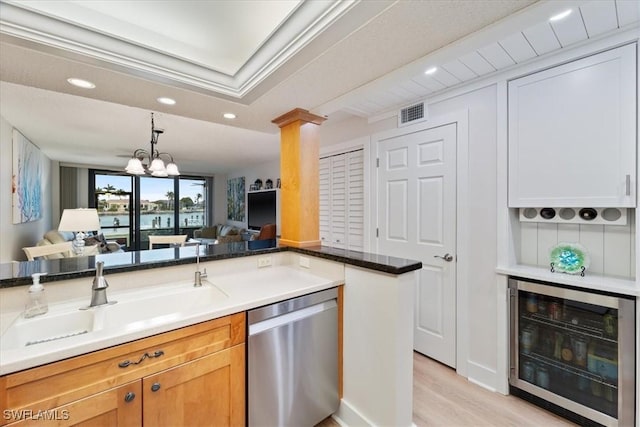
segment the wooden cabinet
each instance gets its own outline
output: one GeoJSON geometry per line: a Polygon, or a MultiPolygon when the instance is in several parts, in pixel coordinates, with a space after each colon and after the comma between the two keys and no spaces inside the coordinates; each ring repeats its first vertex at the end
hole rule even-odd
{"type": "Polygon", "coordinates": [[[508,85],[509,157],[509,207],[634,207],[636,202],[636,44],[631,44],[607,51],[510,81],[508,85]]]}
{"type": "Polygon", "coordinates": [[[319,162],[319,191],[320,195],[319,208],[319,220],[320,238],[323,245],[362,251],[364,247],[364,160],[363,150],[357,150],[351,152],[322,158],[319,162]]]}
{"type": "Polygon", "coordinates": [[[2,415],[2,425],[17,422],[9,425],[104,426],[120,426],[159,425],[211,425],[213,419],[216,425],[244,425],[245,313],[240,313],[80,356],[0,377],[0,408],[2,415]],[[159,418],[153,415],[157,412],[165,415],[159,418]]]}
{"type": "Polygon", "coordinates": [[[144,395],[143,416],[146,425],[155,426],[244,426],[245,409],[243,404],[245,396],[244,388],[245,346],[241,344],[145,378],[143,380],[144,395]]]}

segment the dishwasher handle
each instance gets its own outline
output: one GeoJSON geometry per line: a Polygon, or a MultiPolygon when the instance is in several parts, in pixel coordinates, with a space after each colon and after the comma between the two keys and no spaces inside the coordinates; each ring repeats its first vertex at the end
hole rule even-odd
{"type": "Polygon", "coordinates": [[[335,287],[286,300],[258,308],[251,310],[247,312],[247,324],[251,325],[268,319],[273,318],[327,301],[333,299],[337,299],[338,293],[335,287]]]}
{"type": "Polygon", "coordinates": [[[295,322],[333,309],[337,309],[337,301],[333,299],[281,315],[276,317],[272,317],[262,321],[254,323],[249,325],[249,336],[255,335],[265,331],[277,328],[286,324],[290,324],[295,322]]]}

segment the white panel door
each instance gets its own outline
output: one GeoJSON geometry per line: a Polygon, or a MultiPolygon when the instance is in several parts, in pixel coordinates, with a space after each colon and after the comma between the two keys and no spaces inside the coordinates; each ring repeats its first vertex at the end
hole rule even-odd
{"type": "Polygon", "coordinates": [[[415,131],[400,128],[395,135],[378,140],[377,147],[379,160],[378,175],[378,222],[379,228],[378,251],[382,254],[418,260],[424,265],[419,273],[415,299],[415,317],[414,348],[424,354],[455,368],[456,356],[456,182],[456,123],[440,127],[415,131]]]}

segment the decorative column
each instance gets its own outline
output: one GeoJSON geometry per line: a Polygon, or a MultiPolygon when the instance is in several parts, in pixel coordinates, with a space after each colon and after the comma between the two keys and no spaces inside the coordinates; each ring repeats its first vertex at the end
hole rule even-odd
{"type": "Polygon", "coordinates": [[[279,244],[287,246],[306,247],[320,245],[319,232],[319,125],[324,122],[327,118],[315,115],[304,109],[297,108],[271,121],[281,128],[280,172],[281,180],[281,227],[279,244]]]}

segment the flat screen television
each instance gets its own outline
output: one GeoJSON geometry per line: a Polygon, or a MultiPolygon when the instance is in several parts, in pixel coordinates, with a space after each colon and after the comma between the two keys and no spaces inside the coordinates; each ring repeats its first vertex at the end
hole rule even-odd
{"type": "Polygon", "coordinates": [[[271,223],[276,224],[276,190],[269,191],[249,192],[248,195],[247,205],[248,217],[248,228],[251,230],[259,230],[265,224],[271,223]]]}

